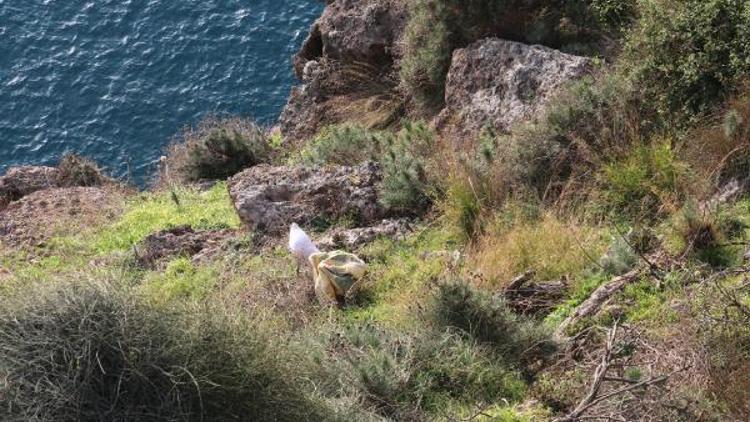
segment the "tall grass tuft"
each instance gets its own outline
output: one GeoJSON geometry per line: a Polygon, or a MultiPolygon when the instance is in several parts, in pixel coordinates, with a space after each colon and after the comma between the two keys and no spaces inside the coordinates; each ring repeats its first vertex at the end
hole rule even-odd
{"type": "Polygon", "coordinates": [[[68,153],[63,156],[58,166],[58,177],[57,184],[64,187],[79,186],[99,186],[105,183],[107,179],[103,174],[95,162],[79,155],[68,153]]]}
{"type": "Polygon", "coordinates": [[[537,359],[554,350],[554,346],[545,327],[531,320],[516,314],[507,306],[503,299],[472,287],[464,282],[453,282],[440,285],[429,309],[430,319],[439,326],[456,329],[481,343],[489,345],[493,350],[506,364],[525,369],[537,359]]]}
{"type": "Polygon", "coordinates": [[[319,406],[307,399],[299,384],[294,384],[294,373],[258,326],[207,305],[182,308],[162,309],[146,305],[122,291],[104,284],[62,284],[54,286],[28,286],[0,300],[0,419],[7,421],[117,421],[300,420],[308,417],[323,418],[319,406]]]}
{"type": "Polygon", "coordinates": [[[214,117],[209,117],[194,128],[189,128],[176,138],[168,149],[165,161],[160,168],[160,182],[192,182],[204,180],[218,180],[225,179],[248,167],[270,160],[272,149],[269,143],[269,138],[265,131],[251,121],[240,118],[231,118],[221,119],[214,117]]]}

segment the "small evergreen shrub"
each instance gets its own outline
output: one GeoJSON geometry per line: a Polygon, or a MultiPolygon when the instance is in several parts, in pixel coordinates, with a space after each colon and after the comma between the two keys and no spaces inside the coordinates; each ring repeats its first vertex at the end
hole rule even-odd
{"type": "Polygon", "coordinates": [[[448,12],[444,2],[429,0],[418,0],[411,3],[410,17],[405,30],[405,47],[404,56],[400,64],[400,76],[406,92],[413,95],[413,99],[419,109],[429,112],[439,108],[443,101],[445,79],[450,65],[453,46],[448,20],[448,12]]]}
{"type": "Polygon", "coordinates": [[[525,384],[516,371],[502,360],[496,358],[490,350],[473,340],[447,330],[435,331],[428,329],[418,329],[403,331],[386,330],[367,323],[354,325],[336,333],[331,340],[334,353],[324,359],[332,368],[328,376],[334,378],[328,388],[341,391],[356,392],[367,407],[376,413],[391,420],[430,420],[429,415],[444,411],[445,403],[456,402],[471,406],[503,399],[509,402],[516,402],[521,399],[525,390],[525,384]]]}
{"type": "Polygon", "coordinates": [[[684,207],[675,214],[669,223],[671,232],[667,239],[671,244],[666,245],[671,252],[694,258],[716,267],[725,267],[733,263],[736,258],[736,253],[731,246],[725,244],[729,235],[734,231],[732,226],[735,224],[730,214],[702,209],[692,201],[687,201],[684,207]]]}
{"type": "Polygon", "coordinates": [[[343,124],[330,126],[324,129],[312,140],[305,147],[300,154],[300,160],[303,164],[312,165],[352,165],[369,160],[377,161],[380,153],[383,134],[377,131],[373,131],[356,124],[345,123],[343,124]]]}
{"type": "Polygon", "coordinates": [[[623,237],[618,235],[614,237],[607,251],[599,261],[602,271],[609,275],[618,276],[624,274],[633,268],[638,262],[639,258],[637,253],[631,245],[630,241],[626,238],[630,236],[623,237]]]}
{"type": "Polygon", "coordinates": [[[502,298],[474,288],[463,282],[455,282],[440,285],[430,307],[430,318],[437,326],[457,329],[474,339],[489,346],[509,364],[526,366],[553,350],[554,346],[545,327],[518,315],[511,311],[502,298]]]}
{"type": "Polygon", "coordinates": [[[57,184],[62,187],[85,186],[99,186],[105,183],[106,179],[97,165],[94,161],[78,155],[69,153],[65,154],[58,165],[58,177],[57,184]]]}
{"type": "Polygon", "coordinates": [[[401,131],[395,135],[386,136],[382,144],[382,154],[380,159],[383,175],[380,187],[380,200],[383,205],[391,209],[410,212],[416,215],[421,214],[428,208],[431,203],[430,192],[434,185],[430,180],[430,175],[427,168],[427,158],[434,154],[435,134],[423,123],[406,123],[401,131]]]}
{"type": "Polygon", "coordinates": [[[272,149],[265,131],[250,121],[238,118],[220,119],[211,117],[202,122],[195,128],[189,128],[180,135],[170,147],[161,172],[161,180],[190,182],[204,180],[219,180],[228,178],[244,169],[270,160],[272,149]]]}
{"type": "Polygon", "coordinates": [[[272,350],[270,339],[257,326],[229,316],[224,310],[204,306],[164,309],[148,306],[112,287],[101,285],[75,285],[64,283],[54,286],[26,286],[10,295],[5,295],[0,302],[0,418],[6,421],[118,421],[285,420],[289,421],[324,417],[317,404],[309,400],[294,382],[292,369],[285,366],[278,350],[272,350]]]}
{"type": "Polygon", "coordinates": [[[657,141],[650,145],[637,145],[621,160],[604,166],[601,186],[603,198],[608,207],[621,215],[650,218],[675,209],[686,196],[689,175],[687,165],[679,161],[670,141],[657,141]]]}

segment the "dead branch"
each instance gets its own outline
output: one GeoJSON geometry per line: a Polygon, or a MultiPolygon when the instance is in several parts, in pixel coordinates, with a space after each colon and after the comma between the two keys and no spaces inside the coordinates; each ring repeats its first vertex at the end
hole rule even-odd
{"type": "Polygon", "coordinates": [[[594,372],[592,384],[587,394],[581,400],[574,410],[564,417],[558,419],[554,422],[571,422],[589,419],[599,419],[604,418],[610,420],[621,420],[613,416],[584,416],[584,413],[596,405],[604,401],[637,389],[646,388],[652,385],[663,383],[675,374],[689,369],[689,366],[685,366],[664,375],[649,378],[640,382],[619,377],[611,377],[607,375],[610,370],[613,366],[616,359],[615,352],[615,341],[617,337],[618,326],[618,322],[616,322],[608,332],[606,344],[599,363],[594,372]],[[605,382],[609,382],[626,383],[627,385],[602,394],[600,392],[602,387],[605,382]]]}
{"type": "Polygon", "coordinates": [[[615,278],[596,289],[591,296],[578,306],[573,313],[560,324],[555,333],[556,338],[563,338],[567,328],[573,325],[582,319],[596,314],[609,299],[626,285],[637,280],[641,272],[637,269],[615,278]]]}
{"type": "Polygon", "coordinates": [[[614,350],[614,343],[617,335],[618,323],[616,322],[607,334],[607,342],[599,364],[595,370],[592,384],[587,394],[573,411],[560,421],[575,421],[590,407],[590,403],[594,402],[604,381],[611,364],[614,350]]]}
{"type": "Polygon", "coordinates": [[[526,283],[532,279],[535,274],[534,270],[529,270],[513,279],[504,289],[506,293],[518,290],[526,283]]]}

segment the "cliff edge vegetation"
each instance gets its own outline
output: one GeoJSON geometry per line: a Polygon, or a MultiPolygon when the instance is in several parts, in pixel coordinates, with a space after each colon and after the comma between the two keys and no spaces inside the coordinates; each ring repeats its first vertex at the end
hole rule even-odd
{"type": "Polygon", "coordinates": [[[142,192],[105,176],[95,163],[75,155],[63,157],[58,167],[16,167],[0,178],[0,419],[10,421],[263,421],[331,420],[414,421],[747,420],[750,416],[750,292],[748,281],[750,250],[750,2],[743,0],[594,0],[580,1],[332,0],[294,60],[300,85],[294,88],[277,127],[267,130],[244,118],[212,118],[178,135],[163,157],[152,188],[142,192]],[[368,272],[337,309],[318,303],[310,273],[287,252],[285,232],[293,221],[303,226],[323,249],[347,249],[368,263],[368,272]]]}

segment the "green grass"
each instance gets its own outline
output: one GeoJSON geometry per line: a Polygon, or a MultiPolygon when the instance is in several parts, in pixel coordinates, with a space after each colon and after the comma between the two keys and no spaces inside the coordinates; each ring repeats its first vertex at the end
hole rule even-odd
{"type": "Polygon", "coordinates": [[[240,223],[229,198],[225,183],[219,183],[208,191],[202,192],[192,188],[176,188],[174,192],[179,200],[179,206],[174,202],[170,191],[143,193],[129,199],[122,214],[110,224],[98,227],[90,227],[76,234],[57,236],[50,239],[43,249],[34,251],[20,250],[11,250],[3,254],[1,264],[10,270],[16,280],[22,282],[38,280],[57,280],[73,274],[126,276],[131,279],[139,273],[132,265],[132,248],[147,236],[158,231],[181,225],[189,225],[196,229],[238,228],[240,223]]]}
{"type": "Polygon", "coordinates": [[[347,312],[347,317],[353,320],[372,320],[391,323],[405,323],[408,319],[406,311],[415,304],[418,299],[423,297],[430,284],[440,278],[444,272],[447,264],[451,259],[450,255],[461,246],[448,231],[438,228],[427,228],[402,242],[385,239],[377,240],[363,249],[361,255],[369,265],[368,272],[359,292],[355,304],[347,312]]]}
{"type": "Polygon", "coordinates": [[[164,270],[150,273],[144,276],[143,290],[150,297],[162,301],[168,301],[182,299],[205,299],[216,286],[219,278],[219,270],[211,266],[196,266],[189,258],[181,257],[169,262],[164,270]]]}
{"type": "Polygon", "coordinates": [[[94,242],[96,250],[103,253],[130,248],[154,232],[186,224],[197,230],[236,228],[240,225],[239,219],[230,201],[225,183],[218,183],[208,191],[202,192],[194,188],[178,187],[173,190],[153,193],[145,193],[129,203],[126,212],[110,227],[105,228],[94,242]],[[179,204],[174,201],[172,193],[178,198],[179,204]]]}

